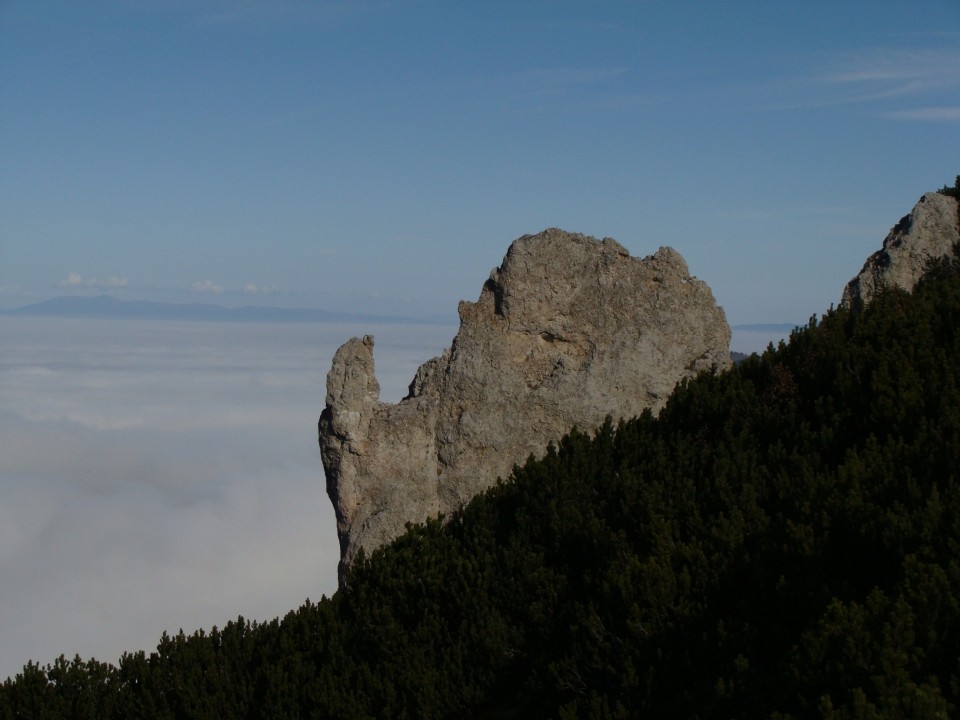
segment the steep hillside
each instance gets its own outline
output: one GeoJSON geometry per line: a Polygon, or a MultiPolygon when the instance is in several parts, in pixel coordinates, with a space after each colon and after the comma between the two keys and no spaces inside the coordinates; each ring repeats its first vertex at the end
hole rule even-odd
{"type": "Polygon", "coordinates": [[[793,334],[789,343],[721,373],[705,373],[679,387],[660,413],[600,428],[593,437],[576,432],[447,519],[414,527],[392,544],[356,561],[341,592],[270,623],[230,622],[224,629],[163,638],[154,654],[125,655],[116,667],[79,659],[29,667],[0,688],[0,717],[287,718],[602,717],[947,718],[960,711],[960,280],[956,267],[941,260],[911,295],[899,289],[880,290],[866,308],[839,308],[793,334]]]}

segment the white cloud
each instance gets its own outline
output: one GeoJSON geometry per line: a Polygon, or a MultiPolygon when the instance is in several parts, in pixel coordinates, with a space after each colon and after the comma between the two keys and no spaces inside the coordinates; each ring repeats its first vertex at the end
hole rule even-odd
{"type": "Polygon", "coordinates": [[[219,294],[223,293],[223,287],[208,279],[200,281],[196,281],[191,284],[191,291],[196,292],[219,294]]]}
{"type": "Polygon", "coordinates": [[[126,288],[129,283],[127,279],[113,276],[105,280],[101,280],[94,278],[84,278],[81,274],[74,272],[70,272],[65,280],[61,281],[58,285],[65,288],[86,288],[104,290],[110,290],[126,288]]]}
{"type": "Polygon", "coordinates": [[[886,112],[885,116],[896,120],[937,121],[955,122],[960,121],[960,106],[941,106],[937,107],[921,107],[903,110],[886,112]]]}
{"type": "Polygon", "coordinates": [[[325,372],[337,347],[352,335],[375,333],[377,370],[384,400],[399,400],[419,364],[440,352],[452,338],[456,326],[289,325],[214,323],[127,323],[115,321],[59,320],[38,324],[0,317],[0,346],[8,350],[0,367],[0,626],[0,680],[19,671],[28,659],[49,663],[61,653],[115,662],[124,650],[154,649],[161,633],[220,626],[239,615],[264,621],[335,590],[339,548],[316,441],[316,423],[323,406],[325,372]]]}
{"type": "Polygon", "coordinates": [[[903,102],[915,102],[960,88],[960,73],[956,72],[960,64],[960,52],[953,50],[935,50],[909,51],[880,48],[873,51],[849,55],[835,61],[834,66],[813,79],[813,83],[820,91],[821,104],[846,104],[898,99],[903,102]]]}
{"type": "Polygon", "coordinates": [[[823,80],[835,84],[863,84],[880,86],[893,93],[914,92],[935,88],[960,86],[960,77],[956,71],[960,56],[960,52],[953,50],[898,51],[887,49],[879,49],[871,52],[848,56],[839,62],[835,70],[824,75],[823,80]]]}
{"type": "Polygon", "coordinates": [[[786,110],[838,106],[871,105],[884,116],[907,120],[931,120],[931,109],[953,105],[960,87],[960,51],[953,49],[932,49],[912,50],[878,47],[857,52],[836,53],[814,57],[813,66],[800,74],[776,77],[752,88],[724,88],[724,94],[739,93],[759,107],[786,110]]]}
{"type": "MultiPolygon", "coordinates": [[[[531,68],[496,81],[512,100],[557,98],[564,97],[575,90],[579,92],[603,87],[626,74],[626,68],[620,67],[549,67],[545,68],[531,68]]],[[[603,102],[608,102],[609,98],[601,98],[603,102]]],[[[597,102],[595,97],[590,104],[597,102]]]]}
{"type": "Polygon", "coordinates": [[[276,286],[270,285],[265,286],[261,285],[259,286],[253,283],[246,283],[242,289],[242,293],[246,295],[272,295],[277,293],[276,286]]]}

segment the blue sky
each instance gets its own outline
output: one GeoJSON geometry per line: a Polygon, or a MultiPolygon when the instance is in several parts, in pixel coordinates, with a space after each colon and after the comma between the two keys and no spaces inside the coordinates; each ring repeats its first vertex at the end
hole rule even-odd
{"type": "Polygon", "coordinates": [[[264,1],[110,0],[90,3],[4,0],[0,4],[0,308],[67,294],[109,293],[121,298],[317,307],[353,311],[453,315],[459,299],[476,299],[483,281],[514,238],[552,226],[618,240],[639,257],[669,244],[686,257],[692,273],[709,283],[731,323],[802,322],[838,300],[844,284],[922,193],[952,182],[960,167],[960,4],[954,1],[806,3],[593,0],[589,2],[264,1]]]}

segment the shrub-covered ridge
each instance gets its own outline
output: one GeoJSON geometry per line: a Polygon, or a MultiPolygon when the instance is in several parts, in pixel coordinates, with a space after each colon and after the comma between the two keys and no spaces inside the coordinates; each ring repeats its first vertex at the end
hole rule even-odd
{"type": "Polygon", "coordinates": [[[949,264],[934,267],[914,293],[883,291],[865,310],[836,309],[794,333],[789,342],[722,373],[707,373],[680,385],[658,418],[644,416],[587,434],[576,432],[448,519],[417,526],[390,546],[355,564],[345,590],[266,624],[238,619],[222,628],[162,638],[156,652],[124,655],[116,665],[62,658],[45,668],[31,663],[0,687],[0,717],[182,718],[551,717],[946,718],[957,713],[960,685],[960,276],[949,264]]]}

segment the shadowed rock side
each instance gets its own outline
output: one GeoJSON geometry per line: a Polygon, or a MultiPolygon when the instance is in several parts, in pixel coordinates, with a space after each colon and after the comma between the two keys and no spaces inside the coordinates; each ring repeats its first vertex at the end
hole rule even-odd
{"type": "Polygon", "coordinates": [[[335,507],[341,546],[341,572],[362,546],[367,553],[404,532],[405,524],[452,511],[533,455],[541,455],[550,441],[557,440],[576,426],[592,430],[607,418],[633,417],[648,407],[658,410],[679,380],[713,366],[729,366],[730,329],[707,284],[690,276],[683,257],[663,246],[652,256],[638,260],[617,242],[552,229],[516,240],[483,287],[477,302],[460,302],[460,327],[450,349],[419,367],[406,398],[396,404],[380,403],[373,358],[373,337],[352,338],[336,352],[327,380],[326,406],[319,421],[319,439],[329,495],[335,507]]]}
{"type": "Polygon", "coordinates": [[[957,198],[936,191],[924,194],[910,213],[901,219],[885,238],[882,248],[868,258],[859,274],[848,283],[844,290],[841,302],[845,305],[869,301],[881,286],[897,287],[912,291],[930,260],[954,255],[954,246],[960,239],[960,209],[957,198]]]}

